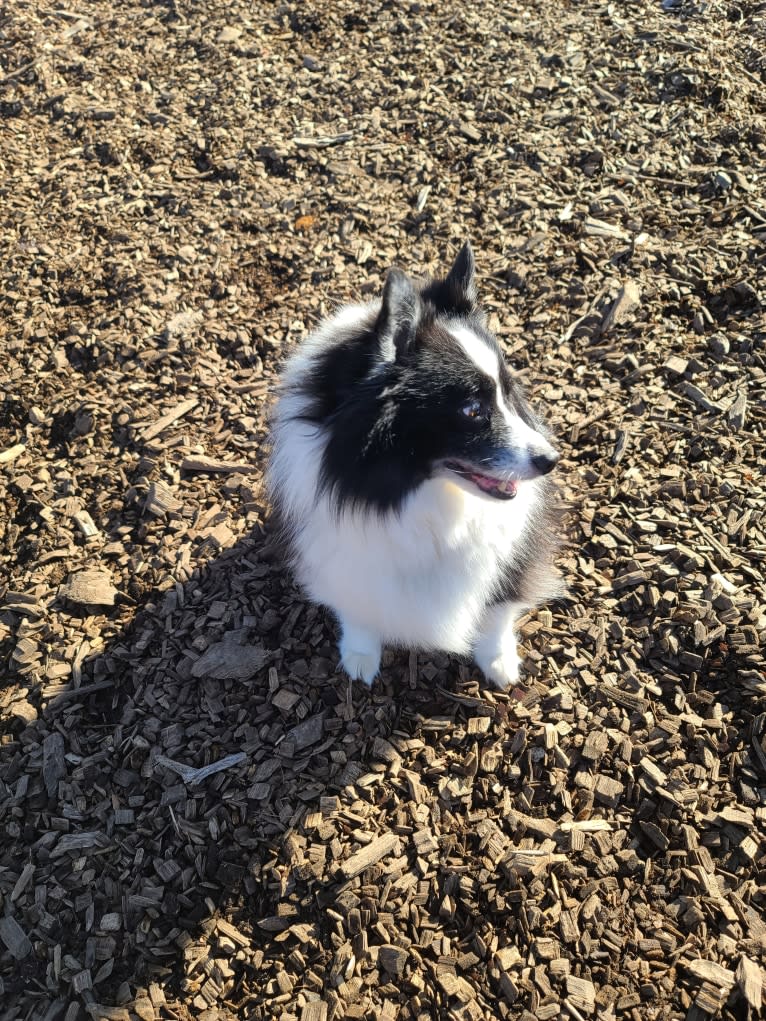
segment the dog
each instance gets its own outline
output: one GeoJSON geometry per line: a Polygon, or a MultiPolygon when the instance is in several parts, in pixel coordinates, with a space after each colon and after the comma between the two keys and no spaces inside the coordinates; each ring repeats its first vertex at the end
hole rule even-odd
{"type": "Polygon", "coordinates": [[[492,685],[507,690],[520,678],[515,623],[528,609],[563,593],[554,559],[557,546],[555,488],[549,475],[560,459],[543,424],[530,408],[477,304],[475,262],[470,243],[465,243],[445,277],[417,284],[398,268],[389,270],[380,300],[342,307],[301,344],[284,365],[271,422],[271,446],[266,481],[271,503],[284,530],[296,579],[312,600],[331,608],[339,623],[341,665],[350,677],[371,684],[379,670],[383,645],[471,655],[492,685]]]}

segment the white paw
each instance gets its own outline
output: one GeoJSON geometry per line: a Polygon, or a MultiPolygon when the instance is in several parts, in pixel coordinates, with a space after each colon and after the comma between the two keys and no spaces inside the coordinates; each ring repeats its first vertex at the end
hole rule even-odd
{"type": "Polygon", "coordinates": [[[485,664],[479,663],[487,679],[492,685],[501,690],[506,690],[518,684],[520,662],[519,657],[514,653],[507,652],[503,655],[500,655],[490,662],[485,664]]]}
{"type": "Polygon", "coordinates": [[[371,685],[379,670],[381,660],[382,646],[378,636],[364,629],[356,627],[341,619],[341,638],[340,643],[341,665],[351,679],[359,679],[367,684],[371,685]]]}
{"type": "Polygon", "coordinates": [[[493,605],[485,613],[474,649],[474,659],[490,683],[498,689],[506,690],[515,686],[519,682],[520,662],[514,630],[515,622],[524,608],[517,604],[509,602],[493,605]]]}
{"type": "Polygon", "coordinates": [[[365,653],[346,648],[342,643],[341,648],[341,665],[350,678],[361,680],[370,686],[379,671],[381,658],[380,652],[374,653],[365,653]]]}

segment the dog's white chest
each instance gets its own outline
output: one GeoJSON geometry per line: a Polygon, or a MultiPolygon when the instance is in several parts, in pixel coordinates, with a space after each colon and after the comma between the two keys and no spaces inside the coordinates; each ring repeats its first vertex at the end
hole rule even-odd
{"type": "Polygon", "coordinates": [[[473,497],[443,479],[430,480],[408,499],[400,514],[381,517],[345,512],[340,519],[323,503],[304,524],[297,539],[299,550],[297,561],[299,579],[312,598],[329,606],[343,619],[379,635],[385,643],[458,652],[469,652],[482,613],[491,599],[504,565],[511,559],[528,518],[534,497],[533,485],[523,487],[514,501],[505,504],[473,497]]]}

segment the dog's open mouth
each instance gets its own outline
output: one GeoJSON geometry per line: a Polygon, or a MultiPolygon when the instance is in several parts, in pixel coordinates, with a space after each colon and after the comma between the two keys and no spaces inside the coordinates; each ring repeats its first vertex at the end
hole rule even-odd
{"type": "Polygon", "coordinates": [[[518,481],[511,479],[500,479],[477,472],[474,467],[457,461],[446,461],[444,465],[446,469],[457,474],[474,485],[484,493],[496,499],[505,500],[513,499],[516,495],[518,490],[518,481]]]}

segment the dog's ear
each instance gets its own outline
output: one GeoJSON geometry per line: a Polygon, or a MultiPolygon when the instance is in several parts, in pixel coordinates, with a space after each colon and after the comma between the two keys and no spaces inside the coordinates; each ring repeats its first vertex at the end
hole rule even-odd
{"type": "Polygon", "coordinates": [[[454,310],[459,312],[474,311],[477,300],[476,281],[476,270],[474,257],[470,242],[466,241],[460,250],[451,268],[444,281],[446,293],[445,297],[454,310]]]}
{"type": "Polygon", "coordinates": [[[406,352],[415,339],[421,313],[421,304],[419,296],[409,278],[400,270],[393,268],[388,274],[383,292],[381,308],[376,325],[376,334],[381,355],[385,361],[394,361],[406,352]]]}

